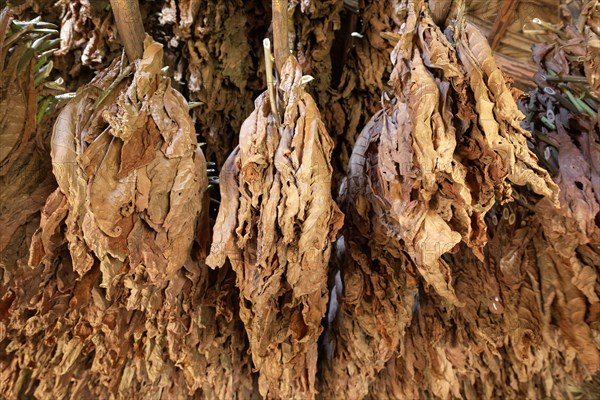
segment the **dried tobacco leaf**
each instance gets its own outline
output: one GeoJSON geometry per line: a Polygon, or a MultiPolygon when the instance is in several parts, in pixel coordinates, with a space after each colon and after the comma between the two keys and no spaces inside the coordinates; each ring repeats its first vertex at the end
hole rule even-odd
{"type": "MultiPolygon", "coordinates": [[[[169,277],[181,268],[190,254],[202,191],[206,189],[205,163],[201,152],[197,150],[194,126],[188,115],[187,104],[181,95],[170,87],[170,80],[159,78],[162,64],[162,46],[157,43],[148,43],[143,60],[139,62],[133,85],[125,89],[125,81],[115,91],[107,85],[118,77],[120,65],[116,63],[93,81],[90,87],[82,89],[76,99],[68,104],[58,118],[54,129],[52,153],[54,172],[62,192],[66,194],[72,211],[67,221],[69,246],[74,257],[76,271],[83,275],[93,264],[92,252],[99,261],[108,298],[117,293],[117,286],[112,284],[123,277],[125,263],[134,269],[143,264],[149,282],[161,288],[169,277]],[[98,97],[98,90],[104,91],[106,98],[98,97]]],[[[133,291],[133,298],[140,295],[133,291]]]]}
{"type": "Polygon", "coordinates": [[[9,287],[13,296],[2,331],[2,395],[13,398],[22,393],[39,398],[211,398],[256,397],[256,392],[247,350],[248,343],[237,310],[238,303],[231,268],[212,273],[194,254],[201,253],[208,237],[195,239],[196,232],[205,232],[208,221],[206,165],[201,150],[197,147],[195,131],[185,99],[161,76],[162,46],[147,37],[143,59],[137,61],[133,80],[125,79],[130,69],[115,63],[78,92],[76,98],[67,104],[57,119],[52,140],[52,161],[59,188],[47,201],[39,230],[33,237],[30,256],[31,268],[24,267],[9,287]]]}
{"type": "Polygon", "coordinates": [[[325,129],[314,101],[304,90],[301,69],[294,57],[289,57],[282,69],[280,91],[285,112],[280,127],[272,114],[267,91],[257,98],[254,111],[242,126],[239,145],[229,157],[220,174],[221,204],[214,232],[212,248],[206,263],[213,267],[222,266],[228,257],[237,276],[237,285],[240,289],[240,314],[249,337],[253,362],[259,373],[260,394],[267,398],[313,398],[315,394],[315,378],[317,370],[317,340],[322,330],[321,322],[327,306],[327,269],[332,243],[344,218],[331,196],[331,169],[330,160],[333,144],[325,129]]]}
{"type": "MultiPolygon", "coordinates": [[[[548,199],[544,199],[534,208],[518,205],[506,214],[517,213],[516,218],[503,218],[501,213],[492,213],[499,223],[487,248],[489,256],[483,264],[463,249],[451,258],[452,264],[460,267],[455,284],[457,295],[465,301],[465,307],[447,310],[435,295],[421,295],[418,309],[397,357],[392,358],[371,388],[370,397],[375,398],[415,398],[419,397],[485,399],[500,398],[572,398],[568,386],[598,372],[600,350],[595,312],[600,291],[595,271],[600,264],[599,239],[600,230],[596,227],[591,237],[582,237],[578,219],[574,218],[565,199],[569,192],[577,199],[587,190],[564,184],[573,163],[563,163],[567,172],[561,181],[561,208],[557,209],[548,199]]],[[[573,154],[567,147],[567,155],[573,154]]],[[[587,164],[582,158],[579,163],[587,164]]]]}
{"type": "MultiPolygon", "coordinates": [[[[60,48],[54,57],[55,69],[59,71],[64,79],[67,87],[74,92],[80,87],[86,85],[91,80],[95,73],[106,68],[116,59],[122,57],[123,50],[109,0],[19,0],[17,5],[12,6],[16,15],[22,18],[41,15],[48,21],[60,26],[60,37],[58,41],[60,48]]],[[[140,9],[146,30],[158,41],[166,46],[168,42],[168,36],[169,30],[160,25],[159,18],[162,2],[145,2],[141,1],[140,9]]],[[[165,64],[174,67],[173,62],[175,56],[168,47],[165,53],[165,64]]],[[[173,84],[177,87],[177,79],[173,84]]]]}
{"type": "Polygon", "coordinates": [[[552,38],[562,44],[554,50],[555,56],[565,60],[572,75],[564,80],[553,71],[547,55],[537,53],[534,57],[540,68],[540,75],[550,79],[539,81],[541,87],[529,93],[529,102],[522,107],[528,115],[527,122],[535,137],[539,139],[536,150],[556,172],[555,179],[561,189],[559,210],[551,210],[545,202],[538,203],[538,213],[544,216],[540,220],[550,247],[559,259],[554,261],[571,270],[571,281],[592,305],[598,303],[599,299],[595,292],[598,269],[583,264],[578,256],[579,247],[591,244],[598,240],[598,217],[600,210],[600,171],[599,167],[600,133],[600,123],[598,119],[597,100],[594,96],[593,80],[596,72],[588,67],[587,60],[580,57],[590,52],[590,42],[583,42],[583,35],[577,27],[583,20],[583,31],[592,34],[599,21],[598,3],[591,1],[584,4],[579,18],[567,22],[565,32],[552,38]],[[569,47],[568,39],[573,37],[582,39],[569,47]],[[586,78],[575,75],[585,70],[586,78]]]}
{"type": "MultiPolygon", "coordinates": [[[[584,42],[575,46],[564,46],[555,48],[554,52],[556,56],[568,61],[568,68],[572,75],[564,76],[556,75],[549,60],[549,53],[540,52],[544,45],[537,45],[534,57],[540,68],[537,77],[539,88],[530,92],[528,101],[521,104],[522,111],[527,114],[526,124],[538,141],[535,151],[556,176],[561,165],[573,163],[572,170],[560,169],[559,185],[566,185],[567,194],[573,189],[572,185],[578,186],[573,193],[578,197],[571,200],[569,195],[561,200],[564,205],[568,205],[581,226],[582,237],[589,235],[594,225],[593,220],[597,212],[594,204],[600,203],[600,144],[598,139],[600,122],[597,110],[598,103],[590,80],[597,74],[593,71],[585,67],[585,60],[580,56],[586,53],[584,42]],[[586,76],[577,75],[582,71],[586,71],[586,76]]],[[[571,21],[566,31],[571,35],[578,35],[579,40],[583,38],[575,26],[575,21],[571,21]]],[[[564,38],[554,37],[550,39],[564,43],[564,38]]],[[[587,22],[594,27],[591,17],[587,22]]]]}
{"type": "MultiPolygon", "coordinates": [[[[485,39],[475,27],[460,21],[456,21],[457,43],[452,43],[434,23],[422,2],[405,1],[401,5],[404,21],[397,46],[392,53],[394,68],[390,82],[394,90],[394,98],[383,97],[384,109],[374,116],[358,138],[350,160],[345,202],[349,216],[346,240],[361,244],[348,251],[349,260],[341,269],[344,291],[337,317],[331,329],[338,334],[332,358],[324,367],[324,377],[335,375],[336,379],[323,379],[325,398],[350,393],[352,398],[364,398],[376,373],[401,345],[405,325],[410,324],[413,301],[421,282],[425,291],[431,286],[450,310],[452,305],[465,307],[467,300],[456,295],[452,277],[458,272],[447,263],[448,252],[460,251],[461,242],[467,245],[478,259],[484,260],[483,248],[487,241],[487,229],[484,218],[499,198],[503,203],[511,199],[511,185],[530,185],[536,193],[547,196],[557,205],[557,187],[546,171],[537,165],[537,157],[527,148],[526,133],[520,126],[521,114],[485,39]],[[392,319],[383,324],[376,312],[382,306],[395,312],[392,319]],[[355,289],[355,270],[370,278],[361,280],[362,290],[355,289]],[[382,282],[393,292],[393,296],[376,294],[382,282]],[[385,333],[392,326],[393,335],[385,333]]],[[[438,387],[436,394],[443,398],[450,393],[448,387],[438,387]]]]}
{"type": "Polygon", "coordinates": [[[8,398],[16,398],[18,393],[33,395],[37,398],[144,398],[153,397],[170,399],[203,398],[216,399],[257,398],[247,351],[247,342],[241,322],[237,316],[237,294],[233,272],[229,267],[212,273],[206,265],[190,262],[170,282],[166,289],[155,291],[147,296],[154,310],[144,313],[137,309],[126,309],[124,297],[110,303],[105,297],[105,290],[100,287],[100,270],[96,264],[87,275],[79,277],[73,269],[64,234],[66,216],[70,212],[66,198],[58,189],[49,198],[44,210],[41,227],[34,237],[31,252],[31,268],[22,268],[12,288],[16,293],[7,323],[6,338],[1,338],[8,352],[0,357],[3,366],[0,379],[3,383],[1,393],[8,398]]]}
{"type": "Polygon", "coordinates": [[[387,205],[381,216],[393,230],[397,239],[402,241],[424,280],[451,303],[460,304],[451,287],[448,268],[440,257],[462,240],[482,259],[481,250],[486,241],[485,214],[495,202],[495,193],[504,201],[510,199],[510,184],[531,185],[535,192],[550,197],[556,202],[557,188],[545,170],[537,166],[535,155],[526,147],[526,132],[520,126],[521,114],[484,38],[473,25],[467,24],[462,28],[456,50],[418,3],[409,2],[407,20],[400,40],[392,55],[395,66],[391,81],[396,94],[391,106],[377,117],[386,119],[382,122],[377,143],[356,156],[371,160],[372,177],[365,190],[375,190],[387,205]],[[460,121],[453,119],[454,114],[459,115],[460,121]]]}
{"type": "Polygon", "coordinates": [[[350,9],[351,2],[344,2],[345,8],[340,10],[328,2],[310,2],[315,10],[300,17],[296,22],[298,29],[298,50],[307,49],[298,55],[307,60],[301,63],[304,71],[316,70],[315,97],[322,110],[323,119],[336,144],[333,158],[335,188],[339,187],[346,174],[352,149],[360,131],[368,122],[372,115],[380,109],[380,97],[382,92],[389,89],[388,81],[391,71],[389,55],[393,47],[384,37],[385,32],[391,32],[403,23],[395,18],[396,0],[356,2],[360,9],[350,9]],[[334,33],[335,39],[332,44],[330,37],[334,33]],[[329,48],[329,54],[323,55],[324,50],[329,48]],[[318,22],[312,22],[316,16],[318,22]]]}
{"type": "Polygon", "coordinates": [[[62,2],[63,12],[61,18],[61,30],[60,34],[61,44],[57,55],[62,56],[75,49],[81,50],[81,64],[86,65],[99,64],[103,62],[103,57],[105,53],[106,42],[108,38],[103,36],[107,34],[115,33],[112,27],[112,18],[110,13],[103,13],[99,12],[98,8],[94,9],[92,2],[85,0],[62,2]]]}

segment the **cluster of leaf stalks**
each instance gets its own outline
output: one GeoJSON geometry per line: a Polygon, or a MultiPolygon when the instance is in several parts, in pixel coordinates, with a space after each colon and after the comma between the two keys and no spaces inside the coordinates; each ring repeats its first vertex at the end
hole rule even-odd
{"type": "Polygon", "coordinates": [[[555,176],[557,171],[557,158],[558,144],[548,137],[548,132],[556,132],[557,122],[573,132],[591,131],[596,123],[600,101],[597,78],[600,68],[600,61],[595,56],[600,55],[599,39],[600,31],[597,26],[599,11],[597,2],[589,1],[582,5],[572,1],[563,7],[564,20],[561,30],[535,18],[534,22],[547,30],[548,44],[538,44],[533,46],[533,58],[539,68],[534,78],[538,87],[530,92],[528,98],[521,101],[520,106],[526,116],[523,126],[532,132],[538,144],[534,150],[545,167],[555,176]]]}

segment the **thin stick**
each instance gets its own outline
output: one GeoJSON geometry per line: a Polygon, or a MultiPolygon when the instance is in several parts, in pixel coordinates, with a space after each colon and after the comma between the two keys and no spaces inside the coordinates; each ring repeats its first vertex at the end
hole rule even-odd
{"type": "Polygon", "coordinates": [[[548,81],[561,82],[570,82],[583,83],[587,83],[587,80],[585,76],[563,75],[561,76],[547,76],[546,80],[548,81]]]}
{"type": "Polygon", "coordinates": [[[287,12],[288,8],[288,0],[272,0],[272,12],[273,38],[274,42],[273,44],[275,56],[275,63],[278,71],[280,74],[284,64],[290,54],[288,26],[288,16],[287,12]]]}
{"type": "Polygon", "coordinates": [[[538,18],[532,18],[532,23],[536,24],[543,27],[544,28],[558,34],[562,37],[564,36],[564,32],[560,29],[559,29],[544,21],[538,18]]]}
{"type": "Polygon", "coordinates": [[[117,25],[118,31],[128,57],[131,62],[142,57],[143,53],[143,44],[145,33],[139,6],[138,0],[110,0],[110,1],[117,25]]]}
{"type": "Polygon", "coordinates": [[[278,128],[280,125],[280,119],[279,114],[277,111],[276,101],[275,90],[273,79],[273,57],[271,53],[271,47],[270,40],[266,37],[263,41],[264,54],[265,58],[265,65],[266,73],[267,85],[269,96],[269,100],[272,113],[275,117],[278,128]]]}

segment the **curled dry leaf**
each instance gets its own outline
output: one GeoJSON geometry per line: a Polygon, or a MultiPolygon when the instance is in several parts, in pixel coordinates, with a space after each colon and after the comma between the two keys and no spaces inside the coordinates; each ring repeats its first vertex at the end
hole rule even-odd
{"type": "MultiPolygon", "coordinates": [[[[190,100],[203,103],[193,111],[202,140],[206,142],[205,155],[220,168],[237,142],[237,134],[242,123],[253,107],[252,101],[265,85],[262,60],[262,41],[269,29],[268,6],[259,1],[238,3],[213,0],[178,1],[164,0],[155,2],[141,2],[140,7],[147,31],[165,45],[165,56],[176,81],[184,84],[190,100]]],[[[290,18],[294,20],[296,53],[305,74],[312,75],[311,91],[321,108],[322,118],[336,145],[334,152],[334,186],[338,187],[358,131],[378,109],[380,92],[386,87],[391,68],[387,61],[392,47],[380,34],[393,30],[392,16],[396,0],[366,2],[360,10],[344,10],[344,2],[337,0],[322,1],[290,1],[296,10],[290,18]]],[[[121,54],[108,1],[67,1],[27,0],[21,8],[53,15],[53,22],[61,25],[61,56],[56,58],[56,68],[72,78],[66,81],[73,90],[87,78],[87,67],[98,71],[121,54]]]]}
{"type": "Polygon", "coordinates": [[[431,287],[449,305],[466,306],[456,293],[451,277],[457,273],[447,262],[448,253],[458,251],[461,242],[467,245],[478,259],[484,260],[483,248],[487,241],[487,229],[484,218],[499,197],[501,203],[511,200],[511,185],[530,185],[535,192],[548,197],[553,204],[557,204],[558,188],[546,171],[537,165],[537,157],[527,148],[526,133],[519,125],[524,116],[518,109],[512,94],[494,60],[488,42],[474,26],[457,20],[457,43],[451,42],[434,23],[422,2],[405,1],[400,8],[405,14],[399,42],[392,53],[393,70],[390,82],[394,90],[392,99],[384,95],[383,110],[375,115],[358,138],[350,161],[346,192],[347,215],[358,215],[349,219],[348,240],[369,244],[369,251],[348,250],[349,260],[342,268],[344,293],[333,331],[339,333],[334,354],[326,369],[337,369],[331,376],[347,376],[346,380],[323,380],[328,391],[338,396],[349,392],[357,398],[363,397],[376,373],[396,350],[402,338],[404,326],[410,322],[412,300],[419,282],[431,287]],[[362,269],[370,284],[358,292],[345,281],[354,282],[354,269],[362,269]],[[375,312],[383,304],[396,313],[389,325],[382,325],[375,312]],[[397,294],[382,299],[376,295],[379,279],[397,294]],[[389,327],[395,325],[396,333],[392,336],[384,334],[389,327]],[[359,390],[353,387],[357,381],[363,381],[359,390]]]}
{"type": "Polygon", "coordinates": [[[61,7],[60,49],[56,52],[56,56],[65,56],[69,53],[73,55],[74,61],[69,72],[75,75],[81,66],[96,67],[105,65],[109,54],[117,51],[117,44],[115,40],[116,30],[112,13],[107,12],[109,2],[97,2],[86,0],[77,0],[75,1],[59,1],[54,5],[61,7]]]}
{"type": "Polygon", "coordinates": [[[283,69],[279,88],[285,112],[280,127],[272,115],[267,92],[257,98],[254,110],[241,127],[239,145],[228,159],[220,175],[221,205],[214,232],[212,248],[206,263],[213,267],[223,266],[227,257],[235,270],[240,291],[240,314],[249,337],[253,362],[259,373],[260,394],[267,398],[312,398],[315,394],[315,377],[317,370],[317,340],[322,330],[321,321],[325,314],[327,302],[327,267],[333,242],[344,218],[331,197],[331,169],[330,160],[333,144],[324,127],[315,103],[302,86],[302,71],[294,57],[289,57],[283,69]]]}

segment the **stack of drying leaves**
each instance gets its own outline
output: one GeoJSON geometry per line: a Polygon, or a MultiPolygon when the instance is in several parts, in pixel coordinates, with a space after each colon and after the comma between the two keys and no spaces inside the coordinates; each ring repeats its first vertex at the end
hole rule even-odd
{"type": "Polygon", "coordinates": [[[193,396],[215,398],[250,397],[254,390],[246,340],[240,320],[236,319],[237,305],[233,274],[229,269],[213,274],[198,258],[207,243],[206,163],[197,145],[195,131],[185,99],[161,75],[163,47],[147,37],[143,58],[136,62],[134,79],[126,78],[132,68],[116,62],[79,91],[57,118],[52,139],[52,165],[59,187],[48,199],[43,211],[41,225],[32,240],[29,268],[25,266],[11,282],[12,303],[10,313],[2,315],[2,371],[0,377],[2,395],[11,398],[33,395],[43,398],[152,398],[175,399],[193,396]]]}
{"type": "Polygon", "coordinates": [[[264,86],[264,77],[257,76],[259,58],[251,56],[256,53],[261,54],[261,41],[252,39],[264,37],[268,22],[263,3],[255,1],[241,3],[216,0],[188,1],[163,0],[160,22],[166,26],[173,26],[173,34],[169,43],[174,53],[183,55],[177,70],[185,82],[191,100],[203,103],[194,110],[195,116],[200,123],[200,133],[207,144],[207,159],[215,160],[220,168],[235,146],[237,134],[243,121],[252,110],[252,100],[264,86]]]}
{"type": "MultiPolygon", "coordinates": [[[[454,284],[457,295],[465,304],[463,308],[447,309],[439,295],[421,294],[418,309],[405,335],[403,344],[370,388],[370,398],[451,398],[482,399],[513,398],[527,399],[554,398],[569,399],[573,398],[590,399],[595,397],[576,397],[576,393],[589,390],[579,384],[600,369],[600,308],[597,269],[600,264],[600,230],[597,226],[589,233],[585,233],[594,218],[585,220],[588,226],[582,227],[569,208],[589,196],[589,165],[585,157],[574,157],[572,147],[560,145],[566,163],[560,172],[561,206],[558,210],[545,198],[533,206],[521,195],[518,202],[491,211],[490,225],[494,229],[486,250],[487,259],[481,263],[464,246],[448,260],[458,270],[454,284]],[[577,190],[569,173],[579,165],[582,169],[581,182],[587,189],[577,190]],[[570,205],[567,196],[575,201],[570,205]]],[[[589,197],[586,212],[599,212],[597,203],[589,197]]],[[[528,193],[530,199],[535,200],[535,195],[528,193]]]]}
{"type": "MultiPolygon", "coordinates": [[[[147,29],[157,40],[165,45],[165,64],[169,65],[175,87],[185,80],[184,94],[199,107],[193,108],[194,119],[202,140],[208,144],[204,149],[209,159],[217,160],[219,168],[233,148],[242,122],[251,111],[253,106],[252,100],[264,86],[264,76],[257,76],[257,58],[251,55],[261,49],[257,39],[254,47],[255,51],[251,47],[253,37],[263,37],[268,26],[268,18],[262,18],[263,6],[256,1],[241,7],[237,4],[213,0],[188,2],[165,1],[141,3],[140,8],[147,29]]],[[[60,24],[60,46],[54,57],[54,69],[59,71],[62,76],[69,77],[66,81],[69,88],[74,91],[89,80],[89,72],[102,70],[122,54],[109,0],[94,1],[84,0],[67,1],[29,0],[14,8],[19,15],[42,14],[60,24]]]]}
{"type": "Polygon", "coordinates": [[[558,205],[558,191],[547,172],[538,166],[536,157],[528,148],[526,141],[527,133],[518,125],[523,118],[482,34],[473,26],[461,20],[460,11],[446,35],[433,22],[424,1],[402,1],[400,19],[404,20],[397,45],[392,54],[394,66],[391,82],[394,92],[391,99],[384,95],[384,109],[376,114],[360,135],[352,155],[343,195],[349,222],[345,236],[348,243],[347,262],[340,267],[344,287],[338,315],[332,326],[331,360],[324,360],[323,394],[325,398],[349,393],[352,398],[363,398],[376,373],[399,347],[406,324],[410,323],[414,298],[430,293],[437,295],[439,308],[459,311],[466,306],[468,299],[456,293],[455,279],[461,264],[452,265],[448,253],[471,251],[475,260],[483,260],[487,234],[485,216],[496,203],[511,201],[512,185],[528,185],[534,192],[548,197],[551,205],[558,205]]]}
{"type": "MultiPolygon", "coordinates": [[[[147,30],[165,46],[167,62],[174,72],[176,81],[184,82],[189,100],[203,103],[194,109],[194,117],[199,123],[199,133],[207,143],[206,156],[220,167],[235,145],[240,126],[252,109],[252,101],[265,85],[261,55],[262,43],[258,38],[264,37],[269,29],[268,6],[257,0],[249,1],[242,4],[217,0],[187,1],[164,0],[159,2],[143,2],[140,6],[147,30]]],[[[358,2],[350,0],[304,1],[290,1],[295,28],[294,43],[303,72],[316,77],[310,89],[321,108],[323,122],[336,143],[336,152],[333,158],[336,188],[348,164],[349,155],[358,131],[378,108],[380,92],[387,87],[387,79],[391,70],[388,60],[392,45],[382,37],[382,33],[391,31],[396,23],[394,13],[396,0],[368,1],[358,9],[358,2]]],[[[70,78],[68,83],[73,90],[87,77],[88,68],[96,70],[103,68],[114,58],[120,56],[112,14],[107,0],[97,1],[81,0],[73,1],[61,0],[48,7],[47,0],[29,0],[18,10],[40,12],[46,15],[59,13],[55,20],[61,24],[61,44],[55,67],[70,78]]]]}
{"type": "Polygon", "coordinates": [[[60,82],[50,82],[48,78],[53,68],[51,56],[58,43],[56,26],[42,22],[38,19],[27,22],[13,20],[8,9],[3,9],[0,14],[0,224],[0,299],[10,296],[5,285],[14,278],[19,261],[26,263],[30,237],[39,224],[39,212],[48,196],[57,185],[50,171],[50,160],[48,149],[50,139],[49,118],[55,103],[53,95],[60,86],[60,82]]]}
{"type": "Polygon", "coordinates": [[[335,143],[334,155],[332,161],[334,168],[334,187],[338,188],[340,182],[345,175],[350,155],[359,130],[380,107],[379,96],[384,89],[388,89],[387,80],[391,71],[391,66],[388,61],[392,46],[383,36],[384,32],[391,31],[398,21],[394,19],[396,0],[367,1],[361,2],[351,0],[305,1],[296,1],[289,2],[297,11],[293,13],[295,30],[294,35],[294,44],[303,72],[314,76],[315,80],[311,85],[311,89],[317,103],[321,106],[322,118],[335,143]]]}
{"type": "MultiPolygon", "coordinates": [[[[528,100],[523,101],[522,108],[527,116],[525,124],[537,140],[535,149],[553,175],[561,190],[561,208],[550,214],[565,220],[561,225],[565,228],[569,223],[575,223],[574,229],[579,232],[573,239],[576,243],[583,245],[597,241],[600,205],[600,115],[598,111],[600,99],[600,1],[586,1],[580,9],[574,2],[569,5],[570,18],[564,29],[555,33],[548,38],[549,44],[534,45],[533,57],[540,69],[536,76],[539,88],[530,92],[528,100]]],[[[589,301],[593,300],[594,283],[596,274],[586,276],[590,279],[587,289],[577,286],[581,291],[589,295],[589,301]]],[[[546,232],[547,237],[568,242],[564,236],[567,232],[554,227],[554,233],[546,232]]],[[[539,221],[550,230],[550,226],[543,218],[539,221]]],[[[560,251],[567,251],[567,246],[563,245],[560,251]]],[[[549,214],[550,210],[546,206],[543,211],[549,214]]]]}
{"type": "Polygon", "coordinates": [[[324,127],[314,100],[305,92],[301,68],[291,55],[282,68],[278,96],[284,114],[279,125],[279,117],[271,112],[275,105],[271,104],[267,91],[257,98],[254,111],[242,126],[238,146],[228,159],[220,175],[221,205],[214,231],[212,249],[206,263],[214,267],[222,266],[228,257],[235,271],[240,292],[240,314],[249,337],[253,362],[259,373],[260,394],[267,398],[313,398],[315,394],[315,378],[317,370],[317,340],[322,330],[321,323],[327,304],[327,269],[332,242],[343,221],[343,217],[331,196],[331,169],[330,160],[333,144],[324,127]]]}
{"type": "Polygon", "coordinates": [[[295,13],[297,32],[296,39],[299,59],[304,72],[315,76],[315,83],[311,85],[317,102],[321,107],[323,120],[336,145],[333,158],[334,168],[334,186],[338,188],[341,181],[347,172],[349,157],[360,129],[380,107],[379,99],[382,91],[389,89],[387,82],[392,68],[388,61],[392,46],[382,35],[396,26],[395,14],[396,0],[364,1],[337,1],[301,2],[301,13],[295,13]]]}
{"type": "Polygon", "coordinates": [[[66,1],[62,0],[55,3],[53,7],[61,7],[61,29],[60,34],[61,44],[57,55],[62,56],[69,55],[65,61],[69,63],[69,75],[78,74],[81,66],[94,67],[106,65],[107,60],[118,54],[119,46],[115,39],[116,33],[112,13],[108,12],[110,3],[106,1],[94,1],[84,0],[66,1]]]}

